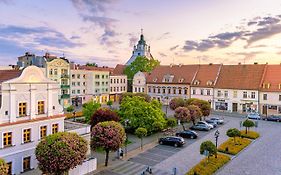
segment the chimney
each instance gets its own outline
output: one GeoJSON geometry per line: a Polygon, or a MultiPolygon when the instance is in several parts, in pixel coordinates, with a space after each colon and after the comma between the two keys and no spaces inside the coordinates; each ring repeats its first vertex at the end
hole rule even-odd
{"type": "Polygon", "coordinates": [[[179,64],[179,67],[183,66],[181,65],[183,64],[179,64]]]}
{"type": "Polygon", "coordinates": [[[259,62],[254,62],[254,65],[257,65],[258,63],[259,62]]]}
{"type": "Polygon", "coordinates": [[[239,62],[238,65],[241,65],[241,62],[239,62]]]}
{"type": "Polygon", "coordinates": [[[171,62],[170,67],[173,67],[173,64],[171,62]]]}
{"type": "Polygon", "coordinates": [[[213,63],[209,63],[209,65],[213,65],[213,63]]]}

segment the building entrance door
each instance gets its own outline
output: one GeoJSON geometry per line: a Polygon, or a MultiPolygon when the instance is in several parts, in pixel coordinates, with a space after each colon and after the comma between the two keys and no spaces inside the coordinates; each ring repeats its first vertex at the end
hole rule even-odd
{"type": "Polygon", "coordinates": [[[238,105],[236,104],[238,103],[233,103],[232,106],[232,112],[237,112],[238,105]]]}

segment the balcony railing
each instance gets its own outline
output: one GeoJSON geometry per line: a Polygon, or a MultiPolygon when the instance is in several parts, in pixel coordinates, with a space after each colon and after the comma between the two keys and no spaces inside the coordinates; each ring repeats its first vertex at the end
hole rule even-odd
{"type": "Polygon", "coordinates": [[[62,94],[61,97],[61,99],[66,99],[70,98],[70,94],[62,94]]]}
{"type": "Polygon", "coordinates": [[[61,88],[64,89],[69,89],[70,87],[70,85],[61,85],[61,88]]]}
{"type": "Polygon", "coordinates": [[[69,78],[69,75],[67,74],[63,74],[62,73],[61,78],[69,78]]]}

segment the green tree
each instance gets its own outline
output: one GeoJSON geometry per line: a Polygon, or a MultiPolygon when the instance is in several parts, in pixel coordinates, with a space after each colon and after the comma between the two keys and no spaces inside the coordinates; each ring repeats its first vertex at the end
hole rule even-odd
{"type": "Polygon", "coordinates": [[[166,121],[164,117],[164,114],[161,108],[161,104],[156,100],[152,100],[151,102],[147,102],[143,97],[134,96],[132,97],[125,97],[122,101],[121,105],[120,106],[119,115],[121,116],[122,124],[127,118],[130,122],[130,127],[133,131],[140,127],[145,128],[147,129],[148,133],[149,134],[150,134],[154,131],[153,124],[156,121],[161,123],[166,126],[166,121]]]}
{"type": "Polygon", "coordinates": [[[167,126],[170,127],[175,127],[177,124],[177,120],[174,118],[168,118],[166,119],[167,123],[167,126]]]}
{"type": "Polygon", "coordinates": [[[86,66],[90,66],[97,67],[99,66],[95,63],[94,62],[92,63],[87,62],[86,65],[86,66]]]}
{"type": "Polygon", "coordinates": [[[143,56],[138,56],[130,65],[125,68],[124,73],[127,75],[128,79],[128,80],[132,80],[134,75],[138,72],[140,71],[143,72],[151,72],[156,66],[160,65],[160,62],[158,60],[154,59],[149,59],[143,56]]]}
{"type": "Polygon", "coordinates": [[[204,152],[205,150],[209,152],[208,157],[208,161],[209,159],[209,157],[213,155],[216,155],[217,153],[217,149],[215,145],[210,141],[206,141],[202,143],[201,142],[200,149],[200,154],[204,154],[204,152]]]}
{"type": "Polygon", "coordinates": [[[185,130],[184,123],[185,122],[187,122],[190,117],[189,116],[190,111],[185,107],[180,107],[176,108],[174,116],[177,120],[180,120],[180,122],[183,128],[183,130],[185,130]]]}
{"type": "Polygon", "coordinates": [[[178,108],[179,107],[184,107],[185,101],[181,98],[173,98],[169,103],[169,105],[170,109],[174,110],[178,108]]]}
{"type": "Polygon", "coordinates": [[[85,118],[85,120],[88,124],[90,121],[91,117],[95,112],[95,111],[101,107],[101,104],[100,103],[96,103],[96,102],[91,101],[87,103],[84,103],[83,105],[83,109],[82,107],[83,114],[85,118]]]}
{"type": "Polygon", "coordinates": [[[74,106],[72,105],[70,106],[69,106],[66,108],[67,112],[73,112],[74,110],[74,106]]]}
{"type": "Polygon", "coordinates": [[[126,93],[122,93],[119,99],[119,104],[121,104],[123,99],[127,97],[132,97],[137,96],[142,97],[146,100],[144,101],[150,102],[151,101],[151,97],[147,94],[143,93],[139,93],[125,92],[126,93]]]}
{"type": "Polygon", "coordinates": [[[235,145],[236,143],[236,142],[235,138],[241,136],[241,132],[237,129],[235,128],[231,128],[229,129],[228,129],[226,134],[227,134],[228,137],[233,137],[234,141],[235,145]]]}
{"type": "Polygon", "coordinates": [[[243,126],[246,128],[246,135],[250,129],[250,128],[255,126],[255,124],[252,120],[247,119],[243,122],[243,126]]]}
{"type": "Polygon", "coordinates": [[[140,127],[136,129],[135,133],[137,137],[141,139],[141,150],[143,147],[143,137],[146,137],[147,135],[147,129],[145,128],[140,127]]]}
{"type": "Polygon", "coordinates": [[[188,115],[188,119],[190,122],[191,120],[194,126],[196,120],[200,118],[201,118],[202,114],[202,113],[199,107],[195,105],[189,105],[185,108],[187,108],[189,112],[188,115]]]}
{"type": "Polygon", "coordinates": [[[154,129],[155,132],[162,131],[164,128],[165,127],[164,124],[158,121],[155,121],[152,125],[154,129]]]}
{"type": "Polygon", "coordinates": [[[8,173],[8,166],[4,160],[0,158],[0,174],[3,175],[7,175],[8,173]]]}
{"type": "Polygon", "coordinates": [[[101,122],[94,126],[92,130],[91,137],[91,148],[94,150],[98,149],[96,148],[101,148],[105,150],[106,154],[105,165],[106,167],[108,165],[109,153],[111,151],[117,151],[124,143],[126,139],[125,132],[125,130],[121,124],[117,122],[113,121],[107,121],[105,122],[101,122]]]}
{"type": "Polygon", "coordinates": [[[39,163],[38,166],[40,170],[44,173],[49,174],[60,175],[67,174],[70,169],[74,168],[78,165],[81,165],[86,158],[86,154],[88,149],[88,144],[86,140],[75,133],[65,132],[59,132],[48,136],[44,139],[40,141],[35,150],[36,157],[39,163]]]}
{"type": "Polygon", "coordinates": [[[107,104],[111,109],[112,104],[113,106],[113,101],[109,100],[107,103],[107,104]]]}

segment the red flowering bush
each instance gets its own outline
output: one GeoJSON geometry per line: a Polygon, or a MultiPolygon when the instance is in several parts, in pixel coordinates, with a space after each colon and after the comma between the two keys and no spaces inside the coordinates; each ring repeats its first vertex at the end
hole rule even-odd
{"type": "Polygon", "coordinates": [[[117,151],[124,143],[126,138],[125,133],[125,131],[123,127],[120,123],[113,121],[107,121],[105,122],[101,122],[96,125],[92,128],[91,139],[91,148],[94,150],[98,148],[102,148],[104,149],[106,153],[105,166],[107,166],[108,162],[109,151],[117,151]]]}
{"type": "Polygon", "coordinates": [[[101,108],[99,109],[92,115],[90,123],[91,125],[91,127],[93,127],[100,122],[109,121],[114,121],[118,122],[120,119],[120,118],[117,114],[117,113],[107,108],[101,108]]]}
{"type": "Polygon", "coordinates": [[[170,109],[174,110],[179,107],[183,107],[185,103],[184,99],[180,98],[173,98],[169,103],[169,105],[170,109]]]}
{"type": "Polygon", "coordinates": [[[88,145],[86,140],[75,133],[59,132],[60,133],[53,134],[48,136],[40,142],[37,146],[35,151],[36,157],[39,163],[38,165],[40,170],[44,173],[51,174],[61,175],[67,172],[71,169],[76,167],[78,165],[82,164],[83,160],[85,160],[88,148],[87,144],[88,145]]]}
{"type": "Polygon", "coordinates": [[[3,175],[8,174],[8,166],[3,159],[0,159],[0,174],[3,175]]]}
{"type": "Polygon", "coordinates": [[[189,110],[185,107],[180,107],[176,108],[174,116],[178,121],[179,119],[182,125],[184,131],[185,129],[185,128],[183,124],[183,123],[188,121],[189,117],[188,114],[189,116],[189,110]]]}

